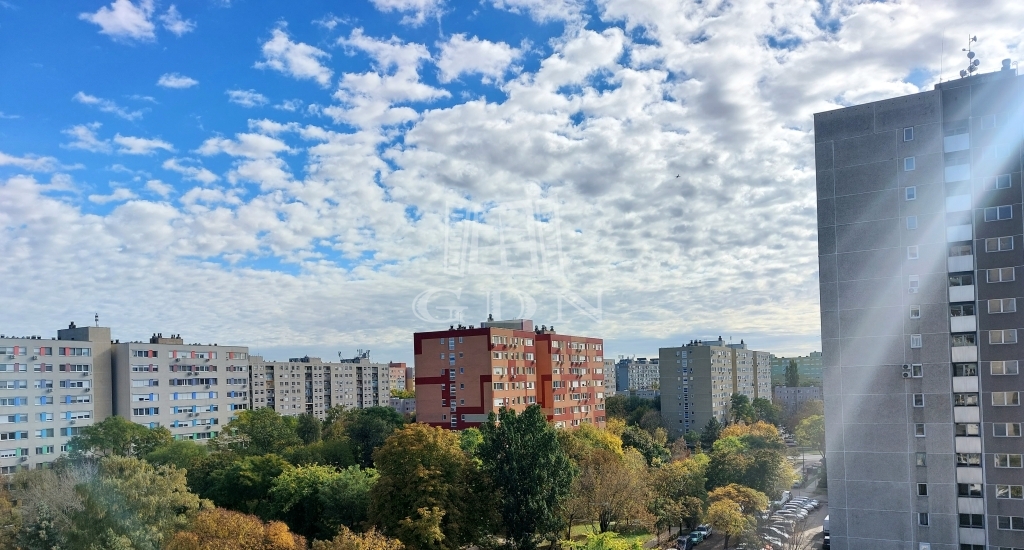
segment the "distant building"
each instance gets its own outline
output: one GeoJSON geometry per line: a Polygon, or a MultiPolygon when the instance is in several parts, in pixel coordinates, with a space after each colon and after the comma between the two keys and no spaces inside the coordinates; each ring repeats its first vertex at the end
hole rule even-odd
{"type": "Polygon", "coordinates": [[[656,395],[660,381],[659,376],[659,359],[655,358],[620,357],[615,368],[616,391],[625,393],[626,392],[642,391],[656,395]]]}
{"type": "Polygon", "coordinates": [[[604,382],[605,382],[605,393],[606,397],[615,395],[617,390],[617,384],[615,371],[616,365],[616,360],[607,358],[603,360],[603,370],[606,375],[604,382]]]}
{"type": "Polygon", "coordinates": [[[823,371],[822,352],[810,352],[808,356],[780,357],[772,356],[771,360],[772,364],[772,385],[777,386],[786,385],[785,373],[790,361],[796,361],[801,385],[808,385],[821,386],[823,379],[823,371]]]}
{"type": "Polygon", "coordinates": [[[817,386],[798,387],[774,386],[774,403],[782,408],[786,414],[790,414],[798,410],[805,402],[815,400],[822,400],[822,392],[821,387],[817,386]]]}
{"type": "Polygon", "coordinates": [[[252,370],[253,408],[270,407],[280,414],[290,416],[310,414],[323,419],[327,410],[335,406],[343,406],[347,408],[364,408],[376,406],[390,406],[391,370],[388,364],[374,363],[370,361],[368,352],[360,352],[355,358],[342,360],[338,362],[324,362],[318,357],[291,358],[287,361],[265,361],[261,356],[253,356],[250,360],[252,370]]]}
{"type": "Polygon", "coordinates": [[[661,405],[662,418],[667,430],[674,436],[682,436],[688,429],[699,430],[713,417],[722,422],[728,421],[731,404],[731,396],[735,393],[745,394],[750,400],[757,398],[771,399],[771,365],[769,353],[747,349],[747,345],[742,341],[738,344],[728,344],[720,338],[712,341],[692,341],[684,346],[659,349],[661,405]]]}
{"type": "Polygon", "coordinates": [[[507,408],[521,412],[530,405],[538,404],[552,423],[559,427],[577,426],[586,423],[603,426],[605,421],[605,404],[603,343],[601,339],[559,334],[545,326],[535,329],[531,320],[494,321],[490,319],[478,328],[458,326],[445,330],[414,334],[417,404],[417,421],[457,430],[477,426],[486,421],[488,413],[507,408]]]}
{"type": "Polygon", "coordinates": [[[403,390],[412,389],[407,387],[407,367],[405,363],[390,362],[388,366],[392,389],[403,390]]]}
{"type": "Polygon", "coordinates": [[[408,414],[412,414],[416,412],[416,398],[404,398],[390,397],[390,406],[403,415],[408,414]]]}

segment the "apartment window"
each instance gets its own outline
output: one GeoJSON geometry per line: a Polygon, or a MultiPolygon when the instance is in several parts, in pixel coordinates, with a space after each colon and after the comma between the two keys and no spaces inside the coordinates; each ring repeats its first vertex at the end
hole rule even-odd
{"type": "Polygon", "coordinates": [[[914,127],[908,127],[903,129],[903,141],[906,142],[914,140],[914,127]]]}
{"type": "Polygon", "coordinates": [[[957,483],[957,493],[959,497],[979,498],[983,496],[983,485],[979,483],[957,483]]]}
{"type": "Polygon", "coordinates": [[[996,499],[1024,499],[1024,486],[1020,485],[996,485],[996,499]]]}
{"type": "Polygon", "coordinates": [[[958,363],[953,365],[953,376],[959,377],[972,376],[977,376],[977,365],[973,363],[958,363]]]}
{"type": "Polygon", "coordinates": [[[997,516],[997,529],[1004,530],[1015,530],[1024,531],[1024,517],[1012,516],[997,516]]]}
{"type": "Polygon", "coordinates": [[[969,256],[973,254],[973,247],[970,245],[954,245],[949,247],[949,257],[969,256]]]}
{"type": "Polygon", "coordinates": [[[984,208],[984,221],[989,222],[1010,219],[1012,218],[1012,205],[1004,205],[1002,206],[984,208]]]}
{"type": "Polygon", "coordinates": [[[961,513],[959,516],[959,526],[967,528],[984,528],[984,514],[965,514],[961,513]]]}
{"type": "Polygon", "coordinates": [[[993,435],[996,437],[1021,437],[1021,423],[1008,423],[1002,422],[1000,423],[993,423],[993,435]]]}
{"type": "Polygon", "coordinates": [[[922,334],[912,334],[910,337],[910,348],[922,348],[922,334]]]}
{"type": "Polygon", "coordinates": [[[985,239],[985,248],[986,252],[995,252],[1012,250],[1014,242],[1012,236],[989,238],[985,239]]]}
{"type": "Polygon", "coordinates": [[[463,337],[459,336],[461,337],[458,337],[458,343],[461,344],[463,343],[463,337]]]}
{"type": "Polygon", "coordinates": [[[924,407],[924,394],[913,394],[913,407],[924,407]]]}
{"type": "Polygon", "coordinates": [[[1020,401],[1019,392],[1013,391],[1004,391],[1000,392],[992,392],[991,397],[993,407],[994,406],[1016,406],[1020,405],[1020,401]]]}
{"type": "Polygon", "coordinates": [[[974,304],[962,304],[960,305],[954,305],[950,307],[950,313],[951,317],[970,316],[975,315],[975,308],[974,304]]]}
{"type": "Polygon", "coordinates": [[[1000,299],[991,299],[987,301],[988,305],[988,313],[992,314],[1011,313],[1016,311],[1016,302],[1015,298],[1004,298],[1000,299]]]}
{"type": "Polygon", "coordinates": [[[976,423],[955,423],[955,436],[960,437],[980,437],[980,424],[976,423]]]}
{"type": "Polygon", "coordinates": [[[907,247],[907,258],[911,260],[915,260],[919,258],[919,247],[916,245],[907,247]]]}
{"type": "Polygon", "coordinates": [[[1017,344],[1017,333],[1016,329],[1004,329],[1002,330],[993,330],[989,331],[989,344],[1017,344]]]}
{"type": "Polygon", "coordinates": [[[906,219],[906,226],[908,230],[916,230],[918,227],[918,220],[917,216],[908,216],[906,219]]]}
{"type": "Polygon", "coordinates": [[[955,406],[979,406],[979,395],[976,393],[955,393],[953,402],[955,406]]]}
{"type": "Polygon", "coordinates": [[[909,201],[916,200],[917,197],[916,192],[916,186],[912,186],[905,188],[905,200],[909,201]]]}
{"type": "Polygon", "coordinates": [[[981,453],[956,453],[955,462],[956,460],[956,466],[977,467],[981,466],[981,453]]]}
{"type": "Polygon", "coordinates": [[[922,526],[928,526],[929,522],[928,513],[918,513],[918,524],[922,526]]]}
{"type": "Polygon", "coordinates": [[[1008,283],[1014,280],[1014,267],[997,267],[993,269],[985,269],[985,279],[990,283],[1008,283]]]}
{"type": "Polygon", "coordinates": [[[927,484],[925,483],[918,483],[917,486],[917,495],[920,496],[928,496],[928,491],[927,484]]]}
{"type": "Polygon", "coordinates": [[[915,437],[925,437],[925,423],[916,423],[914,426],[915,433],[915,437]]]}
{"type": "Polygon", "coordinates": [[[970,286],[974,284],[973,279],[973,275],[969,274],[963,274],[961,275],[953,275],[949,277],[949,286],[952,287],[966,286],[970,286]]]}
{"type": "Polygon", "coordinates": [[[1011,360],[1009,361],[994,361],[990,362],[990,373],[993,375],[1017,375],[1019,372],[1019,365],[1017,360],[1011,360]]]}
{"type": "Polygon", "coordinates": [[[905,157],[904,160],[904,171],[914,171],[916,167],[916,161],[915,157],[905,157]]]}
{"type": "Polygon", "coordinates": [[[994,456],[994,464],[996,468],[1022,468],[1022,454],[1016,454],[996,453],[994,456]]]}
{"type": "Polygon", "coordinates": [[[1003,174],[992,178],[994,181],[993,189],[1006,189],[1011,187],[1011,178],[1010,174],[1003,174]]]}
{"type": "Polygon", "coordinates": [[[957,334],[953,335],[952,340],[952,347],[977,346],[976,339],[976,335],[968,333],[969,334],[957,334]]]}
{"type": "Polygon", "coordinates": [[[921,316],[921,310],[920,306],[910,306],[910,318],[913,319],[919,319],[921,316]]]}
{"type": "Polygon", "coordinates": [[[908,288],[910,293],[917,293],[920,285],[919,276],[915,275],[910,275],[908,281],[909,279],[909,284],[908,288]]]}

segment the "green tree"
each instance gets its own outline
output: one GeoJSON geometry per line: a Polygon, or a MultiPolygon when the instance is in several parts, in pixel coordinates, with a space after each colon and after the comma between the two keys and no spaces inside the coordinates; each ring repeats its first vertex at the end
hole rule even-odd
{"type": "Polygon", "coordinates": [[[769,399],[763,397],[759,397],[754,399],[751,403],[757,421],[761,421],[775,425],[780,425],[782,418],[782,412],[780,407],[772,403],[769,399]]]}
{"type": "Polygon", "coordinates": [[[642,454],[649,465],[661,464],[669,460],[669,451],[663,446],[658,444],[650,434],[646,431],[637,426],[628,426],[623,432],[621,439],[624,448],[629,447],[634,448],[642,454]]]}
{"type": "Polygon", "coordinates": [[[621,456],[604,449],[595,449],[581,457],[578,461],[580,473],[573,487],[573,499],[578,502],[577,507],[583,517],[597,519],[599,532],[606,532],[615,523],[627,519],[649,524],[656,520],[650,513],[648,508],[651,498],[646,459],[634,448],[626,448],[621,456]]]}
{"type": "Polygon", "coordinates": [[[107,549],[158,550],[169,541],[175,532],[187,526],[200,509],[200,498],[188,491],[184,472],[172,466],[155,467],[139,459],[112,456],[101,460],[95,477],[77,487],[83,498],[83,506],[72,518],[73,526],[68,538],[70,548],[107,549]]]}
{"type": "Polygon", "coordinates": [[[734,422],[744,422],[751,423],[756,421],[756,413],[752,406],[748,397],[744,394],[739,393],[735,393],[731,395],[730,406],[730,412],[734,422]]]}
{"type": "Polygon", "coordinates": [[[710,460],[707,454],[697,454],[687,459],[671,462],[653,471],[651,484],[655,499],[652,502],[653,512],[658,518],[660,523],[666,527],[687,525],[691,529],[697,526],[707,497],[706,485],[707,481],[707,472],[710,460]]]}
{"type": "Polygon", "coordinates": [[[745,516],[737,503],[726,499],[717,501],[710,505],[706,514],[706,518],[716,532],[723,535],[723,548],[728,548],[729,539],[740,535],[751,527],[751,518],[745,516]]]}
{"type": "Polygon", "coordinates": [[[810,400],[805,402],[794,412],[786,417],[786,426],[791,432],[795,431],[800,422],[809,417],[819,415],[824,415],[824,410],[823,401],[819,400],[810,400]]]}
{"type": "Polygon", "coordinates": [[[340,525],[357,529],[367,521],[369,509],[371,492],[379,477],[377,471],[371,468],[361,469],[357,466],[352,466],[340,471],[325,487],[321,488],[320,496],[325,518],[329,525],[333,526],[335,533],[340,525]]]}
{"type": "Polygon", "coordinates": [[[405,390],[395,388],[397,389],[391,389],[390,392],[391,397],[403,399],[410,399],[415,398],[415,390],[405,390]]]}
{"type": "Polygon", "coordinates": [[[311,414],[304,414],[298,417],[296,428],[296,435],[307,445],[315,443],[321,440],[322,432],[322,422],[311,414]]]}
{"type": "Polygon", "coordinates": [[[52,469],[24,471],[19,472],[12,477],[10,488],[11,495],[18,503],[17,514],[22,527],[17,536],[19,547],[24,550],[51,550],[55,548],[68,548],[68,537],[73,527],[73,517],[84,508],[83,497],[75,488],[96,476],[97,467],[94,462],[78,461],[73,462],[65,459],[58,459],[52,469]]]}
{"type": "Polygon", "coordinates": [[[713,446],[710,457],[711,461],[708,473],[708,488],[712,489],[732,484],[738,484],[755,489],[776,498],[781,490],[792,483],[792,471],[785,457],[786,448],[774,427],[765,423],[756,423],[752,425],[733,425],[724,430],[721,437],[713,446]]]}
{"type": "Polygon", "coordinates": [[[798,387],[800,380],[798,365],[795,360],[790,360],[785,371],[785,381],[787,387],[798,387]]]}
{"type": "Polygon", "coordinates": [[[492,518],[493,496],[487,493],[482,476],[475,462],[462,451],[458,434],[422,424],[409,424],[394,434],[373,454],[379,478],[371,491],[369,519],[387,535],[396,537],[413,550],[451,550],[479,541],[487,531],[492,518]]]}
{"type": "Polygon", "coordinates": [[[384,444],[386,439],[406,423],[402,415],[390,407],[369,407],[348,412],[344,420],[347,433],[355,447],[357,461],[363,467],[369,467],[373,465],[373,452],[384,444]]]}
{"type": "Polygon", "coordinates": [[[699,437],[700,445],[705,449],[711,449],[721,433],[722,427],[721,423],[713,416],[707,423],[702,430],[699,437]]]}
{"type": "Polygon", "coordinates": [[[509,547],[518,550],[533,550],[545,535],[557,532],[561,527],[559,510],[569,494],[575,470],[568,456],[559,445],[555,429],[548,422],[539,405],[530,405],[520,415],[513,410],[502,407],[497,415],[491,413],[487,422],[480,428],[484,439],[478,451],[485,471],[497,490],[502,527],[509,547]]]}
{"type": "Polygon", "coordinates": [[[159,427],[151,429],[132,422],[120,416],[111,416],[93,425],[82,427],[80,433],[69,440],[68,444],[73,456],[90,455],[100,457],[113,456],[142,457],[155,449],[172,441],[172,435],[166,427],[159,427]]]}
{"type": "Polygon", "coordinates": [[[811,447],[823,457],[825,453],[825,420],[823,415],[815,415],[807,418],[800,422],[795,432],[796,438],[800,445],[807,447],[811,447]]]}
{"type": "Polygon", "coordinates": [[[324,439],[313,444],[291,447],[282,454],[286,460],[294,465],[303,465],[318,464],[335,466],[342,469],[356,464],[354,445],[345,437],[340,439],[324,439]]]}
{"type": "Polygon", "coordinates": [[[476,456],[480,447],[484,440],[483,435],[479,429],[474,427],[464,429],[460,433],[460,447],[470,456],[476,456]]]}
{"type": "Polygon", "coordinates": [[[231,462],[221,469],[211,474],[211,486],[203,495],[210,499],[219,506],[258,516],[266,521],[274,518],[276,508],[271,501],[271,491],[277,478],[283,474],[293,469],[291,464],[274,454],[245,457],[238,461],[231,462]]]}
{"type": "Polygon", "coordinates": [[[171,441],[154,449],[144,456],[146,460],[155,466],[172,465],[180,469],[189,470],[197,466],[208,455],[208,449],[204,446],[188,440],[171,441]]]}
{"type": "Polygon", "coordinates": [[[311,539],[330,539],[342,524],[353,528],[366,520],[370,491],[377,478],[376,470],[360,470],[356,465],[342,472],[328,466],[310,465],[286,470],[274,480],[270,493],[278,517],[286,522],[294,531],[311,539]]]}
{"type": "Polygon", "coordinates": [[[233,420],[226,425],[221,435],[230,450],[247,455],[260,455],[283,452],[286,448],[300,444],[301,440],[296,433],[297,420],[293,417],[285,417],[268,407],[258,409],[244,410],[233,420]]]}

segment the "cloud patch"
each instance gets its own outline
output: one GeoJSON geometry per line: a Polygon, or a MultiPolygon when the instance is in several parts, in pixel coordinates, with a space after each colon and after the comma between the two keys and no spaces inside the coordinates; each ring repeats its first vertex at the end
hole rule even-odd
{"type": "Polygon", "coordinates": [[[98,204],[106,204],[112,202],[121,202],[136,198],[136,194],[128,188],[116,188],[111,194],[107,195],[92,194],[88,196],[88,201],[98,204]]]}
{"type": "Polygon", "coordinates": [[[440,57],[437,64],[442,82],[449,82],[464,74],[477,73],[494,80],[500,80],[511,63],[519,57],[522,52],[502,42],[496,43],[474,37],[467,39],[465,34],[455,34],[449,40],[441,45],[440,57]]]}
{"type": "Polygon", "coordinates": [[[112,146],[109,140],[100,139],[95,132],[102,126],[97,122],[88,124],[76,125],[62,131],[62,133],[72,138],[72,142],[62,145],[66,148],[82,150],[95,153],[108,153],[112,151],[112,146]]]}
{"type": "Polygon", "coordinates": [[[399,12],[407,14],[402,18],[401,23],[406,25],[417,26],[421,25],[425,22],[427,17],[432,17],[440,15],[445,0],[371,0],[376,9],[382,12],[399,12]]]}
{"type": "Polygon", "coordinates": [[[56,158],[31,155],[20,157],[13,156],[0,151],[0,166],[11,166],[32,172],[51,172],[60,168],[60,165],[56,158]]]}
{"type": "Polygon", "coordinates": [[[129,110],[120,106],[112,100],[101,98],[79,91],[71,98],[78,103],[96,108],[102,112],[109,113],[127,120],[135,120],[140,119],[143,115],[142,110],[129,110]]]}
{"type": "Polygon", "coordinates": [[[166,12],[159,17],[165,29],[179,37],[187,33],[194,31],[196,27],[196,23],[191,20],[183,19],[180,13],[174,4],[171,4],[166,12]]]}
{"type": "Polygon", "coordinates": [[[94,13],[80,13],[79,19],[93,23],[100,27],[100,33],[105,34],[114,39],[124,40],[151,41],[155,39],[155,26],[151,20],[154,10],[154,0],[139,0],[138,6],[129,0],[116,0],[108,6],[104,6],[94,13]]]}
{"type": "Polygon", "coordinates": [[[172,158],[162,162],[162,167],[167,170],[179,173],[186,179],[201,182],[207,184],[211,184],[220,178],[209,170],[200,166],[193,166],[187,163],[195,162],[190,159],[184,159],[172,158]]]}
{"type": "Polygon", "coordinates": [[[228,90],[226,93],[230,102],[249,108],[259,107],[267,104],[269,100],[267,97],[253,90],[228,90]]]}
{"type": "Polygon", "coordinates": [[[165,73],[157,80],[157,85],[162,87],[174,89],[186,89],[198,85],[198,81],[190,77],[176,73],[165,73]]]}
{"type": "Polygon", "coordinates": [[[159,150],[174,152],[173,146],[169,143],[165,141],[157,139],[151,139],[129,136],[124,136],[118,134],[113,138],[113,142],[120,146],[117,152],[121,154],[138,155],[151,155],[159,150]]]}
{"type": "Polygon", "coordinates": [[[328,53],[317,48],[301,42],[293,42],[283,29],[277,28],[272,31],[272,37],[261,46],[264,60],[256,63],[254,67],[263,69],[268,68],[301,80],[306,79],[313,80],[321,86],[326,87],[330,84],[333,72],[319,61],[331,57],[328,53]]]}

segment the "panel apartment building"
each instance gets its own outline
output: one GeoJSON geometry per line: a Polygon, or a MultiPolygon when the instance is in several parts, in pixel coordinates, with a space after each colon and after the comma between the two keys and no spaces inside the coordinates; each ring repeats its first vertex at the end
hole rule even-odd
{"type": "Polygon", "coordinates": [[[932,91],[816,114],[814,122],[819,235],[818,242],[828,484],[832,547],[836,549],[969,550],[1024,548],[1024,485],[1021,390],[1019,333],[1024,323],[1018,304],[1024,292],[1021,163],[1021,142],[1024,125],[1024,84],[1006,60],[1002,71],[941,83],[932,91]]]}
{"type": "Polygon", "coordinates": [[[369,352],[360,351],[356,357],[335,362],[324,362],[318,357],[291,358],[287,361],[266,361],[262,356],[251,356],[250,360],[253,395],[253,408],[272,408],[281,415],[294,416],[310,414],[324,420],[327,410],[335,406],[343,406],[347,408],[362,408],[389,405],[393,365],[374,363],[369,359],[369,352]]]}
{"type": "Polygon", "coordinates": [[[821,386],[823,369],[822,356],[821,352],[812,351],[808,356],[796,356],[792,357],[772,356],[772,384],[776,386],[781,386],[786,385],[785,372],[791,361],[795,361],[797,365],[801,385],[806,385],[821,386]]]}
{"type": "Polygon", "coordinates": [[[605,422],[603,340],[555,333],[553,327],[535,329],[531,320],[489,321],[479,328],[458,326],[447,330],[418,333],[414,335],[416,403],[417,421],[452,429],[461,429],[478,426],[486,421],[488,414],[504,407],[521,412],[533,404],[539,404],[550,421],[559,427],[577,426],[586,423],[603,426],[605,422]]]}
{"type": "Polygon", "coordinates": [[[727,344],[720,336],[718,340],[702,341],[692,341],[685,346],[659,349],[662,422],[673,437],[682,437],[688,429],[698,431],[713,418],[725,423],[729,418],[731,396],[735,393],[745,394],[750,400],[760,397],[771,399],[771,361],[769,352],[749,350],[744,342],[737,344],[727,344]]]}
{"type": "Polygon", "coordinates": [[[620,357],[619,361],[615,364],[614,375],[616,391],[620,391],[624,394],[635,393],[644,397],[649,395],[654,398],[657,394],[660,382],[659,359],[655,358],[633,357],[620,357]]]}

